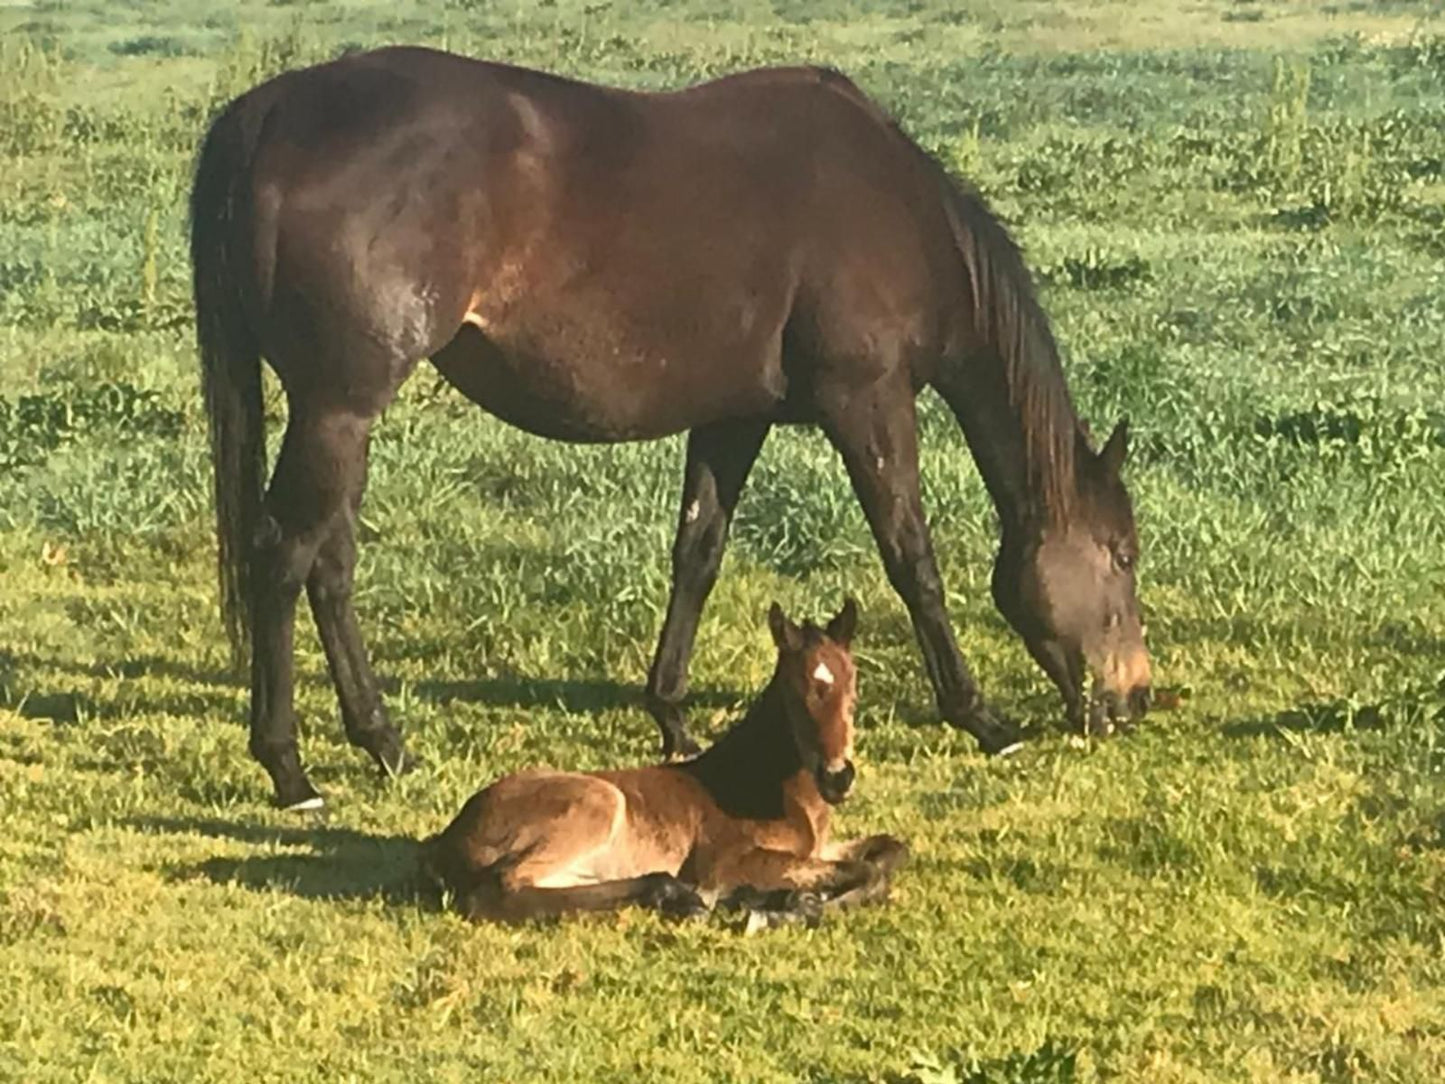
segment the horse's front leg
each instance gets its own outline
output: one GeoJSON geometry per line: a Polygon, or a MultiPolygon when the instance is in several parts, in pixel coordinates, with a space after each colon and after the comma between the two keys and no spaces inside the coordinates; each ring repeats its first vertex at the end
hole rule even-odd
{"type": "Polygon", "coordinates": [[[844,396],[824,406],[823,421],[828,437],[841,454],[880,551],[889,580],[908,608],[941,713],[947,721],[970,732],[986,753],[1001,755],[1014,751],[1021,742],[1019,730],[990,710],[958,648],[946,610],[944,593],[920,496],[915,404],[911,385],[901,379],[880,381],[865,392],[844,396]]]}
{"type": "Polygon", "coordinates": [[[768,431],[768,422],[745,421],[721,423],[696,429],[689,434],[681,510],[672,556],[672,585],[664,625],[647,682],[646,703],[661,729],[663,757],[695,755],[699,746],[687,735],[681,703],[686,691],[686,675],[701,610],[713,586],[723,554],[731,518],[742,489],[768,431]]]}

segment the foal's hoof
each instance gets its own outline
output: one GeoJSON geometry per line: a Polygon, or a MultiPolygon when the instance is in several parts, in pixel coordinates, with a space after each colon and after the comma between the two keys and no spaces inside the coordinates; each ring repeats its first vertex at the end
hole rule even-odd
{"type": "Polygon", "coordinates": [[[704,913],[708,910],[706,903],[692,886],[686,884],[671,874],[655,873],[644,876],[644,883],[638,896],[638,901],[642,906],[658,911],[669,918],[688,918],[704,913]]]}
{"type": "Polygon", "coordinates": [[[815,928],[821,923],[825,908],[825,901],[819,893],[803,890],[792,890],[772,894],[774,906],[762,908],[748,908],[743,927],[744,934],[752,934],[761,930],[788,925],[802,925],[808,928],[815,928]]]}
{"type": "Polygon", "coordinates": [[[903,841],[888,835],[879,835],[869,838],[859,857],[863,861],[872,866],[885,878],[890,876],[905,864],[909,856],[909,847],[903,841]]]}
{"type": "Polygon", "coordinates": [[[989,756],[1004,757],[1017,752],[1023,746],[1023,734],[1016,726],[981,702],[957,724],[974,736],[983,752],[989,756]]]}

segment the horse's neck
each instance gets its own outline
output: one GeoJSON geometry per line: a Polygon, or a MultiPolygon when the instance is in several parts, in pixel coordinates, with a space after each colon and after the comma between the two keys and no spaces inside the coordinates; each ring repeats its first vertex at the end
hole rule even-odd
{"type": "Polygon", "coordinates": [[[700,782],[722,810],[732,816],[751,819],[776,820],[788,815],[789,786],[802,769],[802,763],[787,723],[781,689],[771,681],[742,719],[711,747],[697,758],[680,766],[700,782]]]}
{"type": "Polygon", "coordinates": [[[953,355],[944,365],[937,385],[961,424],[1005,531],[1035,526],[1041,521],[1067,519],[1076,493],[1075,463],[1082,438],[1049,320],[1035,297],[1026,265],[1014,241],[977,194],[948,185],[946,208],[970,288],[960,291],[954,312],[953,355]]]}
{"type": "MultiPolygon", "coordinates": [[[[1027,417],[1028,404],[1011,402],[1003,380],[985,382],[975,376],[970,389],[949,397],[1005,533],[1022,532],[1066,517],[1074,486],[1072,464],[1054,463],[1053,470],[1068,474],[1056,477],[1031,467],[1042,459],[1038,446],[1051,438],[1034,430],[1044,424],[1064,429],[1075,446],[1080,440],[1078,418],[1071,410],[1048,419],[1027,417]]],[[[982,365],[990,363],[981,359],[965,364],[982,365]]]]}

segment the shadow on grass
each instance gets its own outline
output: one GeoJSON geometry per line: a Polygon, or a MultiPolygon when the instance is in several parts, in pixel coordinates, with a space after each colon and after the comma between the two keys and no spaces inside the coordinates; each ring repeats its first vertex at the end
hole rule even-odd
{"type": "Polygon", "coordinates": [[[275,848],[295,849],[297,853],[269,853],[239,858],[211,858],[198,863],[168,863],[163,870],[173,880],[205,879],[217,884],[238,885],[260,891],[280,891],[311,900],[380,899],[392,904],[428,903],[431,899],[417,871],[418,841],[410,837],[377,835],[321,825],[292,828],[228,822],[214,819],[145,817],[130,820],[130,826],[152,834],[195,835],[275,848]]]}
{"type": "MultiPolygon", "coordinates": [[[[642,687],[603,679],[566,680],[510,676],[490,679],[421,681],[412,686],[416,694],[439,705],[460,702],[496,707],[557,708],[573,714],[594,714],[621,708],[646,709],[642,687]]],[[[703,689],[689,693],[684,706],[694,708],[725,708],[741,704],[750,694],[728,689],[703,689]]],[[[396,683],[388,682],[393,691],[396,683]]]]}
{"type": "Polygon", "coordinates": [[[1231,738],[1246,738],[1279,736],[1285,733],[1315,733],[1320,734],[1383,729],[1386,723],[1386,710],[1379,704],[1355,704],[1342,700],[1308,703],[1260,718],[1236,721],[1225,725],[1222,729],[1224,736],[1231,738]]]}
{"type": "Polygon", "coordinates": [[[1405,688],[1396,694],[1374,703],[1363,703],[1346,698],[1304,704],[1261,719],[1239,721],[1225,726],[1222,732],[1228,737],[1284,736],[1293,733],[1332,733],[1382,730],[1388,727],[1420,728],[1445,727],[1445,672],[1435,679],[1405,688]]]}
{"type": "Polygon", "coordinates": [[[121,660],[86,663],[0,650],[0,706],[28,718],[68,725],[91,719],[114,719],[149,713],[227,718],[236,716],[234,697],[218,690],[240,687],[234,677],[225,671],[196,667],[155,654],[121,660]],[[127,680],[156,676],[205,687],[201,689],[169,689],[159,693],[143,692],[129,684],[119,696],[98,698],[88,689],[62,687],[70,683],[36,675],[28,671],[51,671],[79,678],[127,680]],[[22,683],[22,670],[27,672],[22,683]]]}
{"type": "MultiPolygon", "coordinates": [[[[237,717],[235,697],[213,690],[245,688],[229,671],[196,667],[156,654],[112,662],[80,663],[30,654],[0,651],[0,705],[26,717],[70,725],[90,718],[109,719],[149,713],[237,717]],[[21,671],[53,671],[78,677],[135,679],[151,676],[166,677],[206,688],[97,698],[89,690],[57,687],[63,683],[39,679],[29,673],[23,685],[20,679],[21,671]]],[[[642,687],[604,679],[568,680],[511,675],[503,677],[466,680],[426,680],[412,686],[417,696],[441,706],[459,701],[495,707],[530,709],[559,709],[571,714],[593,715],[622,708],[646,710],[642,687]]],[[[750,695],[731,689],[701,689],[688,694],[686,707],[705,710],[740,706],[750,695]]],[[[395,697],[400,685],[396,679],[383,678],[382,685],[387,697],[395,697]]],[[[302,681],[328,681],[324,676],[297,675],[302,681]]]]}

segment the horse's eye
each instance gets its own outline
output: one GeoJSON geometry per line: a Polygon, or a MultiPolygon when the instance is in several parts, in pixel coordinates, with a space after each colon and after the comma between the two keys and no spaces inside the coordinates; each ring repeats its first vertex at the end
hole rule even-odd
{"type": "Polygon", "coordinates": [[[1133,554],[1126,551],[1115,550],[1113,556],[1114,562],[1116,567],[1120,572],[1127,573],[1131,571],[1135,565],[1136,559],[1133,554]]]}

